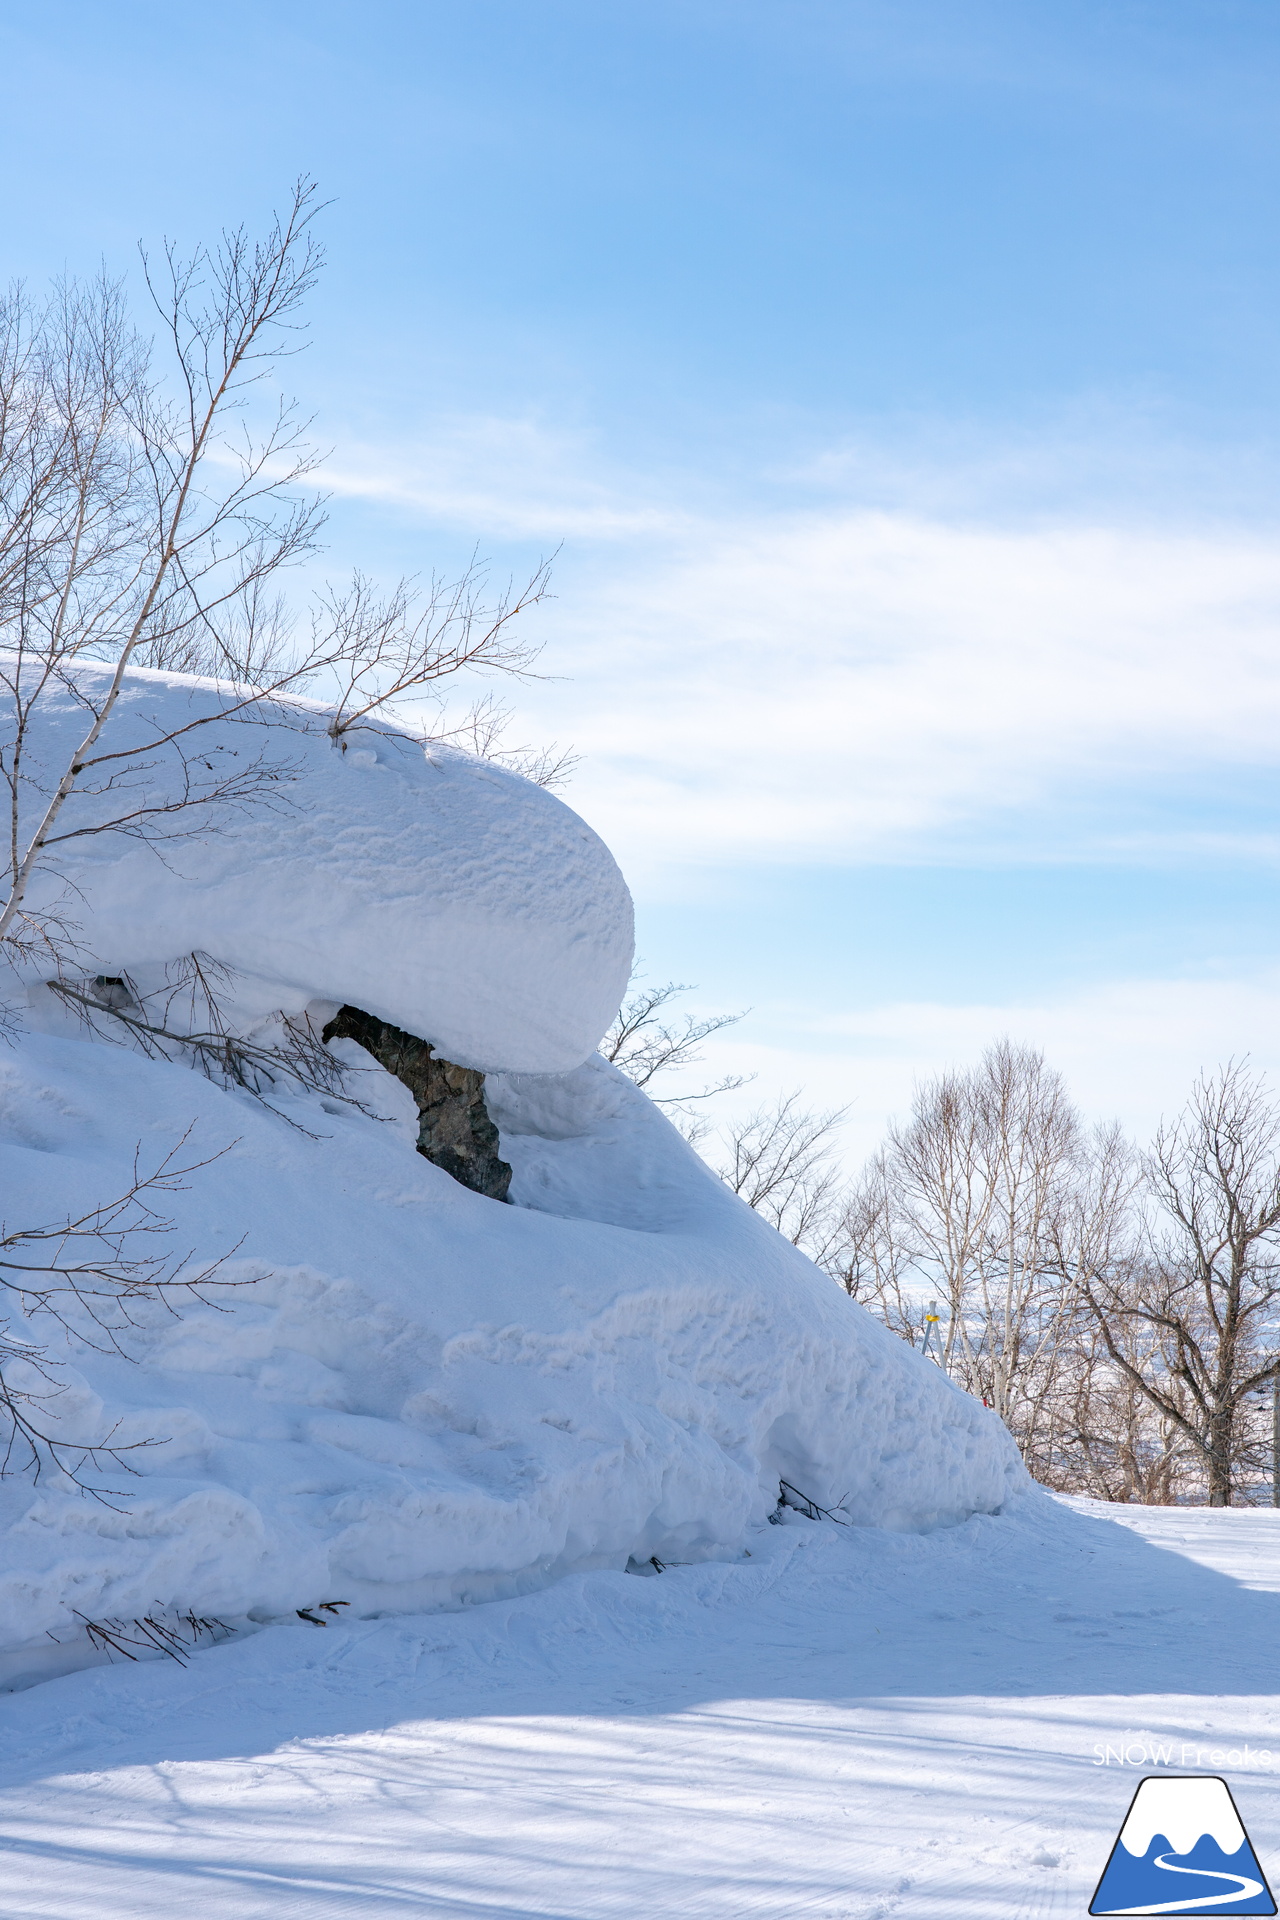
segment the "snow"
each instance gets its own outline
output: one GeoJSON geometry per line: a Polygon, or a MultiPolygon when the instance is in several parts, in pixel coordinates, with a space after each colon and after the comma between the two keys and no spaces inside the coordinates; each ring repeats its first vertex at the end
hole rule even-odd
{"type": "MultiPolygon", "coordinates": [[[[630,1562],[731,1560],[777,1502],[782,1478],[862,1526],[925,1530],[1000,1509],[1026,1482],[1004,1426],[876,1323],[722,1185],[647,1097],[590,1050],[616,1007],[630,953],[630,908],[610,856],[577,817],[536,787],[453,754],[434,765],[403,735],[377,734],[370,765],[352,768],[309,709],[282,736],[303,769],[285,816],[246,815],[162,863],[118,836],[68,843],[94,965],[145,985],[192,944],[234,970],[234,1013],[243,1030],[268,1034],[275,1012],[355,1002],[490,1070],[485,1093],[514,1175],[509,1206],[467,1191],[417,1153],[408,1093],[351,1042],[340,1051],[359,1105],[278,1084],[268,1104],[85,1029],[45,986],[31,984],[27,1027],[0,1061],[0,1175],[10,1227],[59,1221],[109,1199],[171,1151],[201,1163],[164,1205],[195,1270],[223,1261],[205,1297],[138,1308],[120,1356],[75,1339],[55,1351],[63,1389],[40,1416],[65,1441],[137,1448],[103,1478],[124,1496],[97,1503],[57,1476],[0,1482],[0,1679],[15,1685],[87,1656],[82,1619],[213,1613],[244,1628],[340,1600],[358,1617],[460,1607],[630,1562]]],[[[146,674],[131,682],[121,739],[221,697],[205,684],[146,674]]],[[[242,751],[247,724],[221,720],[199,735],[210,751],[242,751]]]]}
{"type": "MultiPolygon", "coordinates": [[[[78,1349],[65,1354],[67,1392],[45,1412],[69,1439],[160,1442],[128,1457],[137,1474],[117,1512],[62,1486],[7,1482],[0,1491],[7,1532],[0,1570],[0,1655],[75,1627],[74,1615],[133,1614],[157,1605],[268,1618],[335,1597],[366,1613],[448,1606],[542,1584],[578,1567],[728,1554],[776,1502],[780,1477],[869,1524],[925,1528],[998,1507],[1023,1480],[1015,1452],[994,1418],[872,1321],[721,1185],[645,1096],[601,1060],[551,1083],[512,1079],[494,1091],[503,1151],[515,1167],[511,1207],[465,1191],[415,1151],[404,1133],[337,1102],[275,1098],[279,1114],[183,1068],[82,1038],[34,1034],[5,1063],[0,1114],[0,1179],[42,1220],[126,1186],[139,1139],[145,1163],[194,1122],[198,1156],[227,1148],[171,1201],[179,1245],[232,1256],[223,1276],[247,1284],[139,1314],[126,1359],[78,1349]]],[[[364,1078],[389,1096],[403,1090],[370,1061],[364,1078]]]]}
{"type": "MultiPolygon", "coordinates": [[[[354,1004],[432,1042],[445,1057],[466,1066],[551,1073],[575,1068],[595,1049],[624,992],[632,957],[632,909],[625,883],[606,847],[584,822],[556,797],[503,769],[440,746],[430,750],[391,726],[365,725],[347,736],[345,750],[328,737],[324,708],[292,700],[269,708],[275,726],[249,716],[211,719],[185,738],[194,799],[258,766],[290,776],[259,789],[268,804],[194,809],[163,824],[202,828],[201,837],[169,843],[159,855],[138,839],[115,834],[68,840],[53,850],[57,866],[31,892],[34,909],[61,901],[77,925],[87,973],[131,971],[148,984],[182,954],[204,951],[240,971],[240,999],[250,1020],[278,1008],[296,1014],[309,999],[354,1004]]],[[[139,670],[130,673],[101,745],[112,753],[161,738],[196,718],[223,713],[229,697],[209,681],[139,670]]],[[[173,747],[145,751],[140,771],[99,799],[74,794],[58,824],[59,832],[131,811],[177,791],[173,747]]],[[[32,747],[36,765],[60,772],[87,726],[83,710],[66,690],[43,701],[32,747]]],[[[109,670],[80,667],[77,680],[102,683],[109,670]]]]}
{"type": "MultiPolygon", "coordinates": [[[[616,1008],[631,954],[630,901],[607,851],[566,807],[514,777],[374,727],[340,753],[318,709],[293,706],[281,731],[221,718],[201,735],[214,768],[286,747],[298,774],[283,812],[231,814],[216,836],[155,854],[115,836],[66,843],[63,873],[91,972],[126,973],[146,992],[192,948],[231,969],[230,1014],[239,1031],[269,1037],[279,1016],[354,1002],[485,1071],[514,1205],[469,1193],[416,1152],[413,1102],[354,1042],[337,1050],[359,1104],[279,1084],[269,1104],[80,1026],[33,972],[22,1031],[0,1059],[0,1185],[10,1228],[52,1222],[109,1199],[175,1149],[196,1166],[164,1204],[195,1266],[223,1262],[205,1298],[141,1309],[115,1355],[72,1333],[54,1352],[64,1386],[40,1417],[71,1441],[129,1446],[120,1496],[96,1502],[56,1475],[0,1482],[0,1773],[1,1909],[23,1920],[434,1915],[599,1920],[618,1914],[1013,1920],[1083,1911],[1144,1767],[1224,1772],[1262,1857],[1280,1837],[1271,1784],[1276,1700],[1257,1691],[1280,1621],[1280,1514],[1121,1511],[1050,1499],[1030,1485],[1001,1423],[868,1317],[721,1184],[645,1096],[591,1051],[616,1008]],[[175,1661],[112,1662],[82,1621],[149,1616],[175,1627],[188,1609],[224,1620],[229,1637],[175,1661]],[[841,1518],[815,1522],[776,1502],[783,1478],[841,1518]]],[[[134,675],[114,739],[140,738],[224,696],[178,676],[134,675]]],[[[78,717],[68,705],[40,747],[51,765],[78,717]]]]}
{"type": "Polygon", "coordinates": [[[279,1625],[176,1664],[98,1669],[0,1698],[0,1837],[5,1911],[26,1920],[256,1920],[297,1915],[359,1920],[402,1914],[572,1920],[690,1913],[702,1920],[1039,1920],[1083,1914],[1141,1776],[1171,1770],[1224,1773],[1269,1878],[1280,1855],[1278,1708],[1270,1654],[1280,1628],[1280,1515],[1108,1509],[1028,1493],[1004,1513],[924,1535],[805,1522],[752,1528],[738,1557],[640,1579],[605,1570],[571,1577],[542,1592],[453,1613],[313,1627],[279,1625]]]}

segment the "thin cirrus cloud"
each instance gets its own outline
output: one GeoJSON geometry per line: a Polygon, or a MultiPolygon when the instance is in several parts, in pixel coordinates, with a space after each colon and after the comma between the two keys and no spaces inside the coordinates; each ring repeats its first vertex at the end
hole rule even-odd
{"type": "Polygon", "coordinates": [[[340,499],[388,507],[418,520],[490,540],[560,542],[570,539],[591,543],[669,537],[679,532],[685,519],[670,507],[643,502],[588,472],[588,448],[582,438],[550,431],[533,419],[470,417],[438,424],[428,443],[406,452],[353,442],[324,464],[324,486],[340,499]]]}
{"type": "Polygon", "coordinates": [[[555,695],[558,721],[587,756],[577,792],[590,795],[592,817],[651,862],[659,848],[677,860],[854,862],[937,857],[1013,839],[1050,857],[1143,857],[1195,843],[1256,855],[1275,850],[1258,823],[1180,820],[1177,791],[1229,766],[1233,774],[1275,765],[1280,743],[1280,552],[1250,532],[1165,533],[1119,527],[1010,529],[854,510],[701,530],[697,540],[598,577],[568,617],[556,655],[570,679],[555,695]],[[1158,789],[1173,801],[1162,824],[1143,816],[1142,795],[1158,789]]]}
{"type": "Polygon", "coordinates": [[[1248,806],[1223,814],[1223,793],[1280,758],[1280,550],[1258,529],[1186,515],[1157,527],[1117,512],[1093,525],[1066,511],[1022,521],[992,502],[979,513],[827,504],[801,510],[699,500],[697,485],[609,471],[585,437],[498,418],[446,423],[412,452],[362,447],[329,464],[324,479],[339,501],[388,507],[405,526],[473,535],[503,552],[564,541],[555,603],[535,616],[553,679],[520,692],[522,723],[573,743],[583,758],[572,796],[637,873],[702,863],[802,861],[821,864],[1019,856],[1140,861],[1183,854],[1275,860],[1276,837],[1248,806]],[[1208,782],[1217,795],[1210,815],[1193,798],[1208,782]]]}

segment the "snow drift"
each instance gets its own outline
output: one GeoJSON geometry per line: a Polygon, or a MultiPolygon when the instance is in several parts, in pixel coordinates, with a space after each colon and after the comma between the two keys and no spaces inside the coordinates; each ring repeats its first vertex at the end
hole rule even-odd
{"type": "MultiPolygon", "coordinates": [[[[0,1060],[0,1171],[9,1226],[55,1220],[127,1188],[136,1153],[152,1165],[187,1131],[206,1164],[166,1206],[195,1261],[227,1260],[206,1300],[144,1309],[122,1357],[71,1340],[55,1350],[65,1386],[43,1415],[68,1440],[129,1446],[126,1497],[105,1505],[54,1479],[0,1481],[0,1649],[22,1649],[86,1616],[133,1615],[160,1605],[263,1620],[330,1599],[369,1615],[519,1592],[570,1570],[724,1554],[776,1503],[780,1476],[862,1524],[918,1530],[997,1508],[1025,1477],[1004,1427],[866,1315],[724,1187],[643,1094],[591,1051],[617,1005],[630,959],[630,900],[606,849],[566,806],[514,776],[380,729],[360,765],[304,724],[286,742],[301,766],[287,814],[238,816],[215,842],[190,844],[164,867],[143,848],[105,836],[68,864],[93,965],[136,976],[196,946],[241,970],[240,1019],[274,1008],[358,1003],[487,1072],[486,1098],[514,1176],[509,1206],[466,1191],[414,1149],[416,1113],[410,1094],[350,1041],[340,1043],[363,1109],[299,1088],[261,1101],[83,1030],[35,983],[25,1030],[0,1060]]],[[[138,674],[120,732],[220,697],[205,684],[138,674]]]]}

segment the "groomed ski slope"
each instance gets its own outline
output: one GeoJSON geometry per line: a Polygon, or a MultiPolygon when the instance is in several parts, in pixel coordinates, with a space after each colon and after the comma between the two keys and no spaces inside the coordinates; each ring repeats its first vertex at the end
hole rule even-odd
{"type": "Polygon", "coordinates": [[[604,1920],[604,1916],[823,1916],[833,1920],[1014,1920],[1083,1914],[1153,1743],[1227,1778],[1265,1872],[1280,1878],[1280,1683],[1280,1514],[1107,1508],[1028,1493],[1008,1513],[921,1535],[842,1529],[797,1518],[752,1532],[745,1557],[641,1578],[607,1571],[572,1577],[543,1592],[466,1611],[330,1627],[272,1627],[191,1660],[86,1671],[0,1698],[0,1909],[8,1920],[381,1920],[420,1914],[467,1920],[604,1920]],[[1096,1765],[1098,1746],[1125,1746],[1137,1765],[1096,1765]]]}

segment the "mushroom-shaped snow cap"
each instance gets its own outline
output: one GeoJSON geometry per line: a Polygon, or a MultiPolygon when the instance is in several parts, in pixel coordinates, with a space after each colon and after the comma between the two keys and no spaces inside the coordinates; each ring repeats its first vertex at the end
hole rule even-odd
{"type": "MultiPolygon", "coordinates": [[[[504,768],[384,725],[367,725],[334,739],[323,707],[299,700],[230,713],[230,691],[191,676],[132,670],[100,746],[143,749],[195,721],[208,722],[155,749],[130,771],[130,804],[142,814],[193,781],[197,795],[242,775],[240,797],[148,820],[159,846],[114,831],[62,840],[56,872],[42,875],[28,898],[34,907],[72,899],[81,953],[109,975],[199,951],[257,981],[274,1004],[351,1003],[429,1041],[449,1060],[483,1070],[565,1073],[589,1056],[612,1020],[626,986],[633,950],[633,907],[622,874],[601,839],[555,795],[504,768]],[[163,839],[175,825],[194,836],[163,839]]],[[[85,711],[67,692],[42,702],[32,758],[55,779],[85,730],[85,711]]],[[[59,820],[59,832],[95,825],[121,812],[119,787],[104,796],[75,792],[59,820]]],[[[87,683],[109,670],[83,668],[87,683]]]]}

